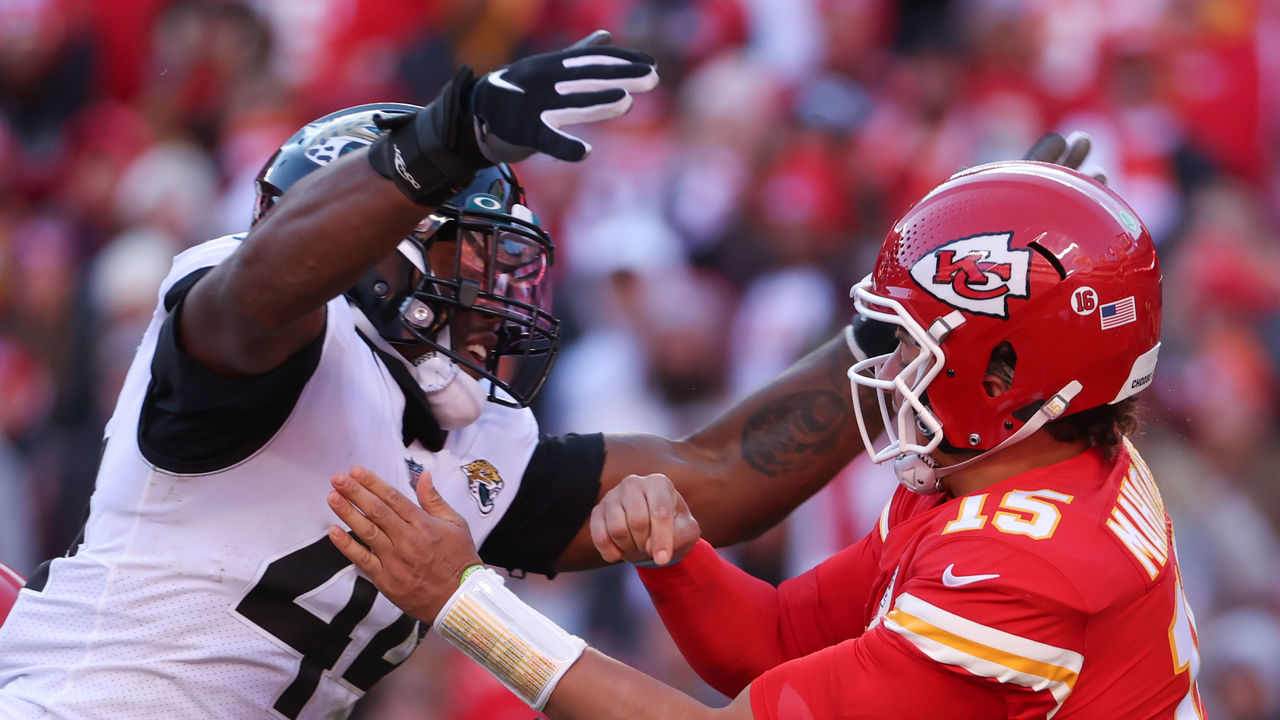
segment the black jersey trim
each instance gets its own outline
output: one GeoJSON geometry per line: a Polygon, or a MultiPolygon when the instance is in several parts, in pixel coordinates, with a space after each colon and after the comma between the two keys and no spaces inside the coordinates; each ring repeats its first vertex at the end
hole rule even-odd
{"type": "Polygon", "coordinates": [[[443,447],[447,439],[447,431],[443,430],[436,419],[423,390],[402,362],[395,356],[379,348],[361,332],[357,330],[359,336],[388,371],[404,396],[405,406],[402,422],[402,438],[405,446],[409,447],[416,438],[430,452],[439,452],[443,447]]]}
{"type": "Polygon", "coordinates": [[[166,293],[164,304],[169,313],[161,327],[151,367],[151,379],[141,410],[138,426],[138,445],[146,460],[161,470],[178,474],[201,474],[225,469],[248,458],[263,447],[277,433],[292,412],[303,389],[318,367],[327,329],[274,370],[255,376],[228,378],[217,375],[182,350],[180,336],[181,307],[193,285],[212,268],[202,268],[182,278],[166,293]]]}
{"type": "Polygon", "coordinates": [[[605,454],[603,433],[585,435],[542,436],[528,464],[516,496],[510,508],[488,536],[479,551],[484,562],[512,570],[554,576],[554,564],[586,521],[599,496],[605,454]]]}

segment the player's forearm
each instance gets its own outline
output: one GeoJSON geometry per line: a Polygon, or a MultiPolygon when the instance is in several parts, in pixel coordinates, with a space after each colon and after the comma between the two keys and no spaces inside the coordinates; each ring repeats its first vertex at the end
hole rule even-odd
{"type": "MultiPolygon", "coordinates": [[[[506,588],[501,575],[478,565],[462,573],[461,585],[443,600],[449,582],[432,583],[412,596],[412,603],[400,605],[422,621],[433,617],[432,628],[446,640],[482,666],[527,704],[555,719],[628,720],[651,718],[655,720],[729,718],[744,720],[750,719],[749,698],[742,697],[723,710],[711,709],[684,694],[636,670],[596,652],[536,611],[506,588]]],[[[368,551],[344,534],[331,532],[341,550],[382,588],[390,586],[392,599],[402,594],[384,573],[369,562],[372,549],[383,543],[372,542],[368,551]]],[[[421,497],[422,509],[410,515],[424,514],[428,508],[442,515],[423,519],[427,527],[453,526],[439,535],[446,539],[451,535],[455,542],[468,540],[448,518],[452,512],[437,495],[421,497]]],[[[387,538],[404,539],[401,525],[389,523],[387,538]]],[[[435,566],[442,566],[441,560],[456,553],[441,554],[435,566]]],[[[421,487],[435,492],[428,479],[421,487]]]]}
{"type": "Polygon", "coordinates": [[[677,444],[676,456],[690,459],[669,474],[702,526],[703,536],[717,546],[749,539],[778,523],[798,505],[821,488],[862,449],[846,373],[853,360],[844,339],[838,336],[797,362],[794,366],[701,430],[677,444]]]}
{"type": "Polygon", "coordinates": [[[331,165],[300,180],[250,233],[239,249],[194,286],[183,308],[183,341],[189,353],[213,369],[231,372],[261,372],[274,367],[321,332],[324,324],[323,304],[350,288],[365,271],[389,254],[429,211],[405,198],[393,184],[372,171],[362,151],[348,154],[331,165]]]}
{"type": "Polygon", "coordinates": [[[632,668],[588,648],[563,677],[551,695],[545,711],[548,717],[558,720],[748,720],[753,717],[746,692],[725,708],[710,708],[689,696],[632,668]]]}
{"type": "Polygon", "coordinates": [[[778,590],[771,585],[750,575],[721,558],[709,545],[700,542],[682,561],[673,566],[640,570],[639,574],[664,625],[689,664],[706,683],[727,696],[735,696],[757,676],[787,659],[783,651],[778,590]]]}
{"type": "Polygon", "coordinates": [[[228,270],[234,277],[227,288],[265,325],[284,325],[323,305],[326,301],[348,290],[369,267],[387,256],[430,210],[408,200],[394,185],[371,169],[364,150],[348,154],[331,166],[301,179],[251,232],[228,270]]]}
{"type": "MultiPolygon", "coordinates": [[[[679,442],[643,433],[605,435],[605,461],[601,475],[601,497],[630,474],[662,473],[670,477],[702,527],[702,536],[717,547],[753,538],[784,519],[795,507],[820,489],[863,448],[853,410],[847,370],[854,361],[844,337],[839,335],[793,365],[790,369],[699,431],[679,442]]],[[[583,569],[605,565],[593,544],[588,528],[585,524],[556,562],[557,571],[583,569]]],[[[873,398],[864,398],[864,412],[869,419],[880,417],[873,398]]]]}

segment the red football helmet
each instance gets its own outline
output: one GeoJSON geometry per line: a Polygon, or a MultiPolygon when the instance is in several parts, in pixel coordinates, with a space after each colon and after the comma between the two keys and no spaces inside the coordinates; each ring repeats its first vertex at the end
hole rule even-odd
{"type": "MultiPolygon", "coordinates": [[[[938,448],[985,451],[1021,440],[1052,419],[1127,398],[1150,384],[1160,344],[1161,274],[1153,241],[1130,207],[1110,189],[1073,170],[1051,164],[1021,161],[987,164],[958,173],[924,197],[896,223],[883,244],[872,274],[852,289],[856,308],[863,316],[899,326],[920,350],[879,356],[854,365],[849,372],[856,398],[858,385],[876,389],[889,445],[875,450],[858,403],[854,403],[865,444],[876,462],[911,454],[925,455],[938,448]],[[1012,346],[1017,362],[1009,391],[989,397],[982,384],[994,349],[1006,341],[1012,346]],[[926,440],[917,442],[916,428],[926,440]]],[[[913,486],[899,473],[904,483],[920,493],[936,488],[913,486]]]]}
{"type": "Polygon", "coordinates": [[[17,602],[18,592],[25,586],[25,580],[22,575],[0,562],[0,625],[3,623],[13,605],[17,602]]]}

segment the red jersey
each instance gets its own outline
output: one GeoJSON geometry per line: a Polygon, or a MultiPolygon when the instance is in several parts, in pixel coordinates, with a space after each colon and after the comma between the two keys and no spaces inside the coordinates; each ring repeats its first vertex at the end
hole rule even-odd
{"type": "Polygon", "coordinates": [[[965,497],[916,496],[900,488],[887,505],[876,529],[866,538],[773,591],[771,600],[751,579],[742,580],[704,545],[671,569],[643,570],[642,577],[683,652],[710,683],[733,695],[750,673],[750,699],[755,718],[956,717],[1058,718],[1204,718],[1194,681],[1198,666],[1194,620],[1183,596],[1174,549],[1172,527],[1149,469],[1128,442],[1113,461],[1092,449],[1064,462],[1024,473],[965,497]],[[706,590],[708,577],[732,587],[732,602],[721,602],[706,590]],[[731,647],[712,652],[713,642],[731,647]]]}

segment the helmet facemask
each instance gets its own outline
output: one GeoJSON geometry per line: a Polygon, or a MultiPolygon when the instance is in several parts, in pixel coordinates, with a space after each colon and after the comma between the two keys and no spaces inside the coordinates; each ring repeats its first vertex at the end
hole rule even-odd
{"type": "Polygon", "coordinates": [[[875,296],[870,291],[871,283],[869,278],[855,285],[851,293],[857,312],[869,319],[888,323],[898,329],[899,343],[893,352],[855,363],[848,372],[854,398],[859,397],[859,387],[869,388],[876,393],[887,444],[878,450],[867,429],[868,424],[859,401],[853,403],[863,441],[873,462],[879,463],[909,453],[926,455],[938,448],[943,439],[942,424],[929,407],[926,395],[927,387],[945,366],[945,353],[940,343],[951,327],[944,321],[949,320],[962,322],[962,318],[945,318],[934,324],[939,337],[934,337],[934,327],[927,331],[909,315],[901,304],[892,299],[875,296]],[[923,444],[917,441],[917,432],[928,440],[923,444]]]}
{"type": "MultiPolygon", "coordinates": [[[[389,344],[407,358],[413,358],[419,382],[432,398],[430,387],[445,385],[461,366],[472,377],[489,380],[488,399],[506,406],[525,407],[544,383],[556,355],[559,322],[549,313],[548,271],[553,259],[553,243],[526,205],[523,190],[511,168],[503,163],[478,171],[471,184],[436,209],[399,244],[399,265],[384,263],[366,273],[345,294],[361,315],[356,322],[374,344],[389,344]],[[475,315],[491,319],[493,339],[476,354],[467,350],[468,338],[458,336],[462,323],[473,328],[475,315]],[[432,247],[458,247],[460,252],[436,253],[434,268],[432,247]]],[[[257,193],[253,221],[256,225],[290,187],[308,174],[370,144],[386,131],[378,119],[422,110],[417,106],[395,103],[374,103],[338,110],[305,125],[278,149],[255,179],[257,193]]],[[[473,383],[476,395],[486,394],[473,383]]]]}
{"type": "MultiPolygon", "coordinates": [[[[437,212],[427,217],[397,248],[406,274],[382,301],[358,302],[382,338],[412,358],[414,346],[425,345],[476,376],[490,381],[488,400],[511,407],[524,407],[543,385],[556,355],[559,321],[549,313],[549,271],[553,258],[553,245],[525,208],[516,204],[512,215],[471,209],[454,218],[437,212]]],[[[361,282],[357,290],[367,297],[369,288],[391,283],[374,276],[361,282]]]]}

